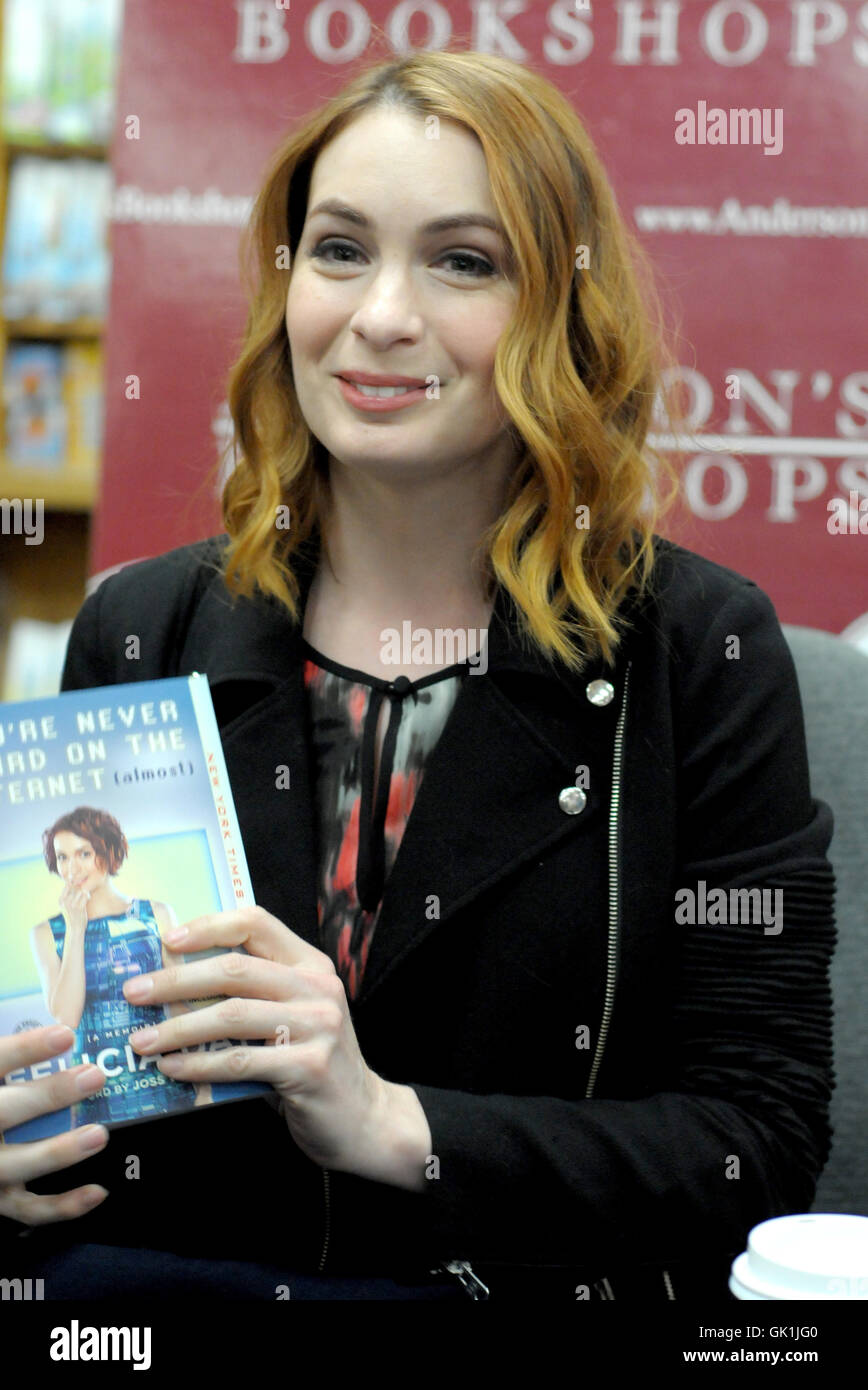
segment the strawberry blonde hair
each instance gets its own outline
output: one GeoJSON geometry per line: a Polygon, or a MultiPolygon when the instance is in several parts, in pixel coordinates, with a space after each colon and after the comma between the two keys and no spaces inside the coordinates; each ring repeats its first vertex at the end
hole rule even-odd
{"type": "Polygon", "coordinates": [[[646,439],[664,368],[675,366],[660,330],[652,326],[640,286],[644,274],[649,304],[659,305],[648,261],[622,219],[597,151],[573,106],[547,79],[510,60],[478,52],[415,52],[368,68],[290,132],[273,154],[241,239],[241,271],[250,302],[242,347],[229,373],[227,393],[234,429],[235,465],[222,491],[222,514],[229,540],[222,563],[228,591],[249,596],[255,588],[275,598],[298,620],[300,592],[292,555],[319,538],[327,493],[326,452],[307,426],[295,392],[284,316],[291,269],[279,268],[278,248],[288,245],[292,261],[303,230],[312,167],[320,151],[361,114],[385,107],[462,124],[477,136],[484,153],[494,202],[509,243],[510,269],[517,291],[513,316],[497,342],[493,383],[522,449],[502,513],[480,538],[479,553],[491,592],[499,584],[511,595],[524,639],[577,672],[600,652],[609,663],[620,638],[619,606],[630,589],[645,590],[653,576],[653,532],[679,492],[678,475],[668,458],[650,449],[646,439]],[[576,507],[589,506],[589,526],[577,528],[576,507]],[[289,506],[290,529],[275,525],[280,506],[289,506]],[[577,268],[579,246],[588,247],[589,268],[577,268]]]}

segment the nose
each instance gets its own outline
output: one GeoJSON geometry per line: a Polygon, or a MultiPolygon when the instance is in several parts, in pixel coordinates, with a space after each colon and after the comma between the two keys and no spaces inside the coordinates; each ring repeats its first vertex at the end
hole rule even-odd
{"type": "Polygon", "coordinates": [[[360,300],[350,320],[350,328],[378,346],[384,347],[397,340],[417,341],[423,329],[422,317],[416,304],[416,294],[408,267],[391,264],[379,269],[368,284],[359,290],[360,300]]]}

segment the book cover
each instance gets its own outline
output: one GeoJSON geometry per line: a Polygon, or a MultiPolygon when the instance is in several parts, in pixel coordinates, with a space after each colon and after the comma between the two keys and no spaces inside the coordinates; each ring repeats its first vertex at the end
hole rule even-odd
{"type": "Polygon", "coordinates": [[[31,138],[44,131],[47,114],[47,91],[51,59],[51,38],[46,19],[45,0],[5,0],[2,50],[3,90],[3,134],[7,140],[31,138]]]}
{"type": "MultiPolygon", "coordinates": [[[[129,1045],[129,1033],[188,1009],[184,1004],[143,1006],[127,1003],[122,986],[130,976],[221,953],[221,949],[185,954],[168,951],[161,938],[172,926],[200,915],[252,904],[254,900],[206,676],[196,675],[67,692],[40,699],[0,705],[0,901],[0,1033],[7,1034],[60,1021],[76,1030],[69,1052],[5,1076],[12,1086],[90,1061],[106,1072],[106,1084],[96,1095],[6,1130],[4,1142],[35,1140],[95,1122],[110,1128],[272,1091],[261,1082],[198,1084],[177,1081],[160,1073],[154,1056],[141,1056],[129,1045]]],[[[233,1045],[232,1039],[202,1045],[210,1050],[233,1045]]],[[[197,1009],[214,1000],[189,1001],[197,1009]]]]}
{"type": "Polygon", "coordinates": [[[63,395],[63,350],[60,344],[12,342],[7,347],[2,391],[5,408],[5,448],[7,461],[14,467],[25,468],[37,467],[55,470],[61,469],[68,442],[68,417],[63,395]]]}
{"type": "Polygon", "coordinates": [[[102,449],[104,411],[104,364],[102,343],[97,342],[70,342],[64,345],[63,367],[63,396],[66,408],[67,434],[66,467],[80,476],[88,476],[96,482],[102,449]]]}
{"type": "Polygon", "coordinates": [[[60,6],[53,0],[5,0],[3,43],[3,122],[5,137],[19,140],[48,139],[71,143],[87,142],[108,143],[112,135],[115,95],[115,78],[123,14],[123,0],[67,0],[60,6]]]}
{"type": "Polygon", "coordinates": [[[10,320],[38,313],[45,291],[47,250],[58,225],[56,210],[49,195],[53,172],[45,167],[53,162],[38,157],[22,155],[11,160],[8,179],[3,257],[3,315],[10,320]]]}

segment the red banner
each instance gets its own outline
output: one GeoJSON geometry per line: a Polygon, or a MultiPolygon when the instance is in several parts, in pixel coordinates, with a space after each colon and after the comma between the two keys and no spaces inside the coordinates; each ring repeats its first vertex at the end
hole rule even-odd
{"type": "Polygon", "coordinates": [[[106,365],[106,426],[101,500],[91,567],[97,572],[221,530],[217,497],[202,481],[230,437],[224,382],[246,317],[238,272],[238,236],[268,158],[291,123],[339,89],[365,57],[383,56],[380,29],[394,52],[462,45],[516,59],[546,76],[567,95],[586,123],[609,172],[622,213],[656,263],[663,299],[680,314],[679,373],[692,408],[682,481],[693,524],[672,538],[751,577],[772,595],[782,621],[840,631],[868,610],[868,369],[865,292],[868,268],[868,4],[827,0],[717,0],[523,3],[519,0],[401,3],[277,0],[139,0],[126,6],[113,150],[112,279],[106,365]]]}

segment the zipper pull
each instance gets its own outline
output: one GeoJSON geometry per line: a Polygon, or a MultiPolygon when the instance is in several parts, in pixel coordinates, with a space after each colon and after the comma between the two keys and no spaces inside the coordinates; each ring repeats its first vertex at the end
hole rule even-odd
{"type": "Polygon", "coordinates": [[[440,1267],[457,1278],[469,1297],[478,1301],[486,1301],[489,1297],[489,1289],[474,1273],[469,1263],[465,1261],[454,1260],[441,1263],[440,1267]]]}

